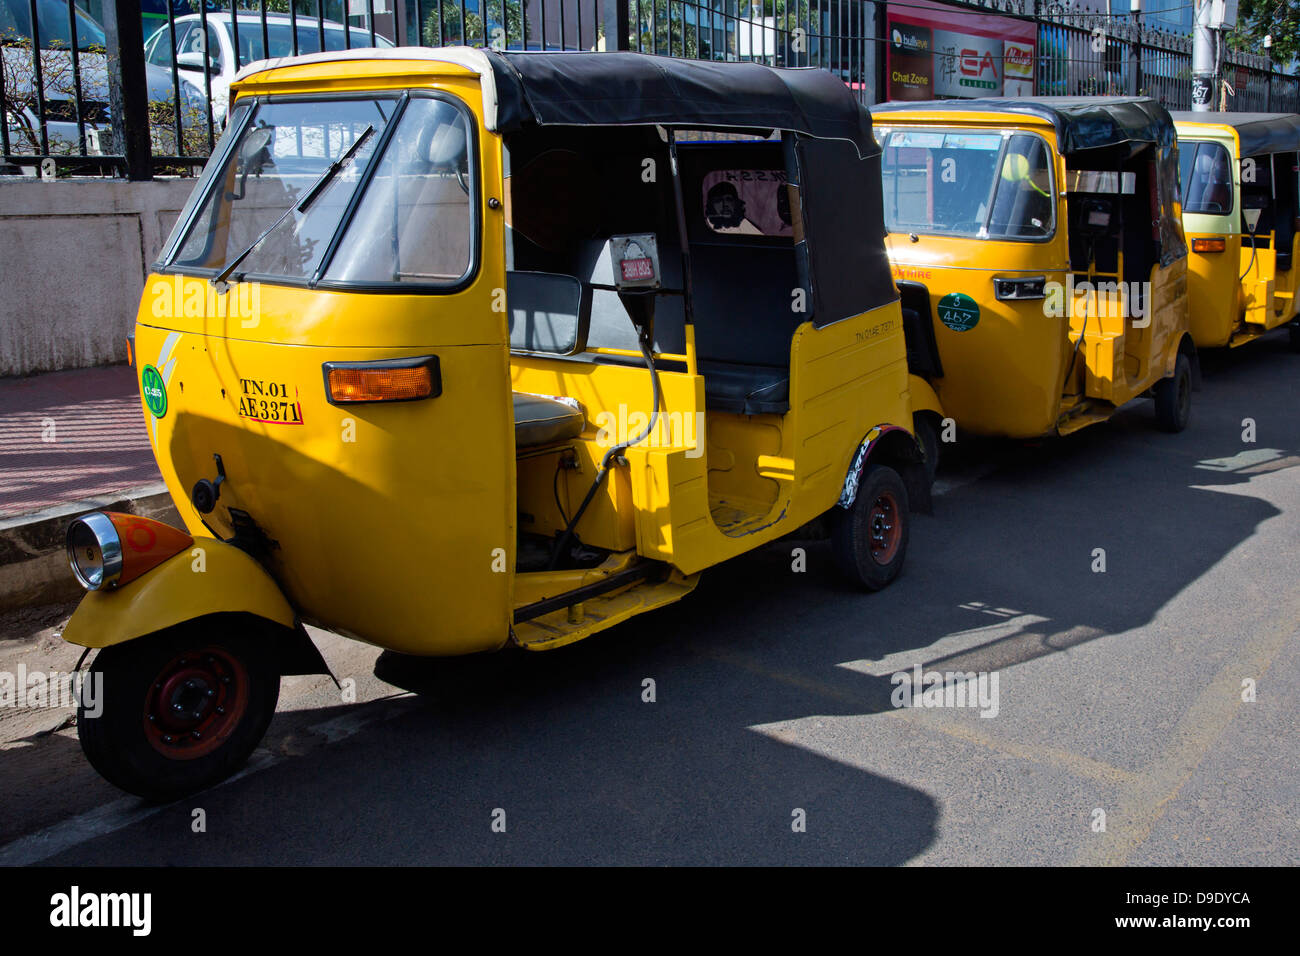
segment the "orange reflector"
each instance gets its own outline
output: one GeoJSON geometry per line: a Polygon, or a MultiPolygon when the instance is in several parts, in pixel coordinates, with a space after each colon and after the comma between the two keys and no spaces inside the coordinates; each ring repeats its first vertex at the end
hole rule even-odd
{"type": "Polygon", "coordinates": [[[1194,238],[1192,244],[1193,251],[1199,253],[1224,252],[1226,247],[1226,241],[1222,238],[1194,238]]]}
{"type": "Polygon", "coordinates": [[[440,395],[441,385],[436,355],[423,358],[374,364],[328,363],[325,368],[329,401],[335,403],[388,402],[409,401],[440,395]]]}
{"type": "Polygon", "coordinates": [[[112,522],[121,542],[122,572],[116,584],[120,586],[136,578],[177,554],[191,547],[195,540],[188,534],[162,522],[142,516],[113,512],[103,512],[112,522]]]}

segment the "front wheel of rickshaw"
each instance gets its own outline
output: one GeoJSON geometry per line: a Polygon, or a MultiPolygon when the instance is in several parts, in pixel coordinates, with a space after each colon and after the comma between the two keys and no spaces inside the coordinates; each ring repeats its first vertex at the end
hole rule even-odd
{"type": "Polygon", "coordinates": [[[1185,429],[1190,417],[1191,395],[1192,390],[1190,362],[1186,355],[1181,353],[1177,356],[1174,377],[1162,379],[1155,387],[1155,406],[1157,423],[1162,430],[1177,433],[1185,429]]]}
{"type": "Polygon", "coordinates": [[[849,582],[870,591],[881,590],[893,581],[901,570],[906,553],[910,527],[908,494],[903,480],[895,470],[885,465],[867,465],[863,472],[854,503],[847,511],[838,507],[833,510],[832,548],[839,570],[849,582]]]}
{"type": "Polygon", "coordinates": [[[247,631],[227,630],[204,621],[196,621],[154,635],[103,649],[95,658],[88,679],[95,698],[84,692],[78,710],[78,733],[86,758],[103,777],[121,789],[153,801],[168,801],[210,787],[239,770],[262,738],[275,711],[280,681],[268,637],[252,628],[247,631]]]}
{"type": "Polygon", "coordinates": [[[1288,325],[1290,349],[1295,352],[1300,352],[1300,320],[1294,320],[1288,325]]]}

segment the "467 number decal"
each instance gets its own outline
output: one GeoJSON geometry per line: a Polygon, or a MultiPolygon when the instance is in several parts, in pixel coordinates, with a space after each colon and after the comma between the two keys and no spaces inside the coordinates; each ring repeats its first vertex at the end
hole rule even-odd
{"type": "Polygon", "coordinates": [[[276,424],[302,424],[302,413],[296,385],[293,397],[289,398],[287,386],[283,383],[240,378],[241,394],[238,415],[248,420],[276,424]]]}

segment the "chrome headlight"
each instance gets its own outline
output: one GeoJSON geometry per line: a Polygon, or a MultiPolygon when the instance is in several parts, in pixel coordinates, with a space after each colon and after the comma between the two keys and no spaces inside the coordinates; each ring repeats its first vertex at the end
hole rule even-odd
{"type": "Polygon", "coordinates": [[[122,543],[116,528],[111,519],[102,513],[96,512],[78,517],[70,525],[67,532],[66,545],[70,566],[78,581],[87,589],[92,591],[112,588],[117,584],[123,569],[122,543]]]}

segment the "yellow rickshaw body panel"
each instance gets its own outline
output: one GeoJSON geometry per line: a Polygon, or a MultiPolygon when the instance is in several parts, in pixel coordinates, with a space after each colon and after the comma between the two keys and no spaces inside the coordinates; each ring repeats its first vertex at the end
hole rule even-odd
{"type": "Polygon", "coordinates": [[[236,85],[241,94],[436,89],[455,95],[473,116],[477,129],[480,233],[477,270],[465,288],[443,294],[325,290],[264,282],[253,293],[237,284],[222,296],[202,277],[150,275],[135,328],[138,365],[153,364],[165,378],[169,408],[161,419],[144,413],[163,476],[191,533],[205,535],[204,519],[189,502],[195,481],[217,477],[213,454],[221,455],[226,475],[217,509],[205,520],[223,538],[234,531],[224,517],[229,506],[247,512],[272,543],[265,563],[304,620],[408,654],[453,655],[500,648],[508,640],[515,546],[514,440],[508,378],[506,317],[498,304],[504,279],[502,220],[486,204],[500,197],[501,143],[484,132],[478,77],[451,63],[359,60],[288,66],[260,73],[236,85]],[[416,401],[335,405],[327,400],[323,363],[438,356],[442,394],[416,401]]]}
{"type": "Polygon", "coordinates": [[[920,234],[915,242],[905,233],[890,233],[886,240],[895,281],[922,283],[926,288],[943,375],[928,379],[943,413],[974,434],[1025,439],[1074,430],[1080,424],[1104,420],[1119,406],[1145,393],[1174,369],[1180,343],[1187,330],[1187,260],[1152,267],[1149,279],[1152,291],[1149,327],[1141,328],[1096,304],[1096,296],[1078,299],[1094,304],[1085,335],[1082,313],[1061,303],[1057,314],[1049,314],[1046,300],[999,300],[994,293],[994,280],[1037,276],[1068,290],[1070,271],[1065,192],[1066,163],[1051,123],[1037,116],[966,109],[958,111],[920,108],[892,110],[875,118],[876,125],[890,130],[936,128],[968,131],[1029,133],[1040,136],[1049,147],[1055,198],[1056,229],[1044,240],[1007,240],[920,234]],[[968,294],[980,306],[978,324],[961,332],[938,320],[941,299],[956,292],[968,294]],[[1071,370],[1071,356],[1082,333],[1084,337],[1071,370]]]}
{"type": "Polygon", "coordinates": [[[1232,160],[1232,210],[1225,214],[1184,212],[1183,217],[1188,244],[1189,324],[1197,347],[1238,346],[1300,316],[1297,292],[1300,287],[1300,230],[1292,237],[1291,268],[1278,271],[1275,247],[1252,249],[1243,239],[1241,224],[1242,181],[1240,137],[1231,125],[1208,118],[1204,121],[1176,121],[1181,149],[1204,141],[1222,145],[1232,160]],[[1192,248],[1195,239],[1221,239],[1225,246],[1223,252],[1197,252],[1192,248]]]}
{"type": "MultiPolygon", "coordinates": [[[[635,548],[640,556],[668,563],[689,576],[789,533],[835,506],[857,449],[872,427],[891,423],[911,431],[911,409],[901,316],[897,301],[819,329],[806,322],[793,333],[789,413],[748,416],[705,411],[704,378],[684,372],[660,371],[663,396],[661,420],[651,439],[626,449],[627,468],[615,470],[583,518],[583,541],[613,550],[635,548]]],[[[512,384],[516,391],[576,397],[588,412],[588,427],[576,445],[580,467],[561,475],[561,492],[573,502],[583,495],[609,442],[600,435],[600,427],[619,428],[618,409],[649,408],[649,381],[643,369],[521,354],[512,356],[512,384]]],[[[645,421],[626,422],[622,433],[636,433],[645,421]]]]}

